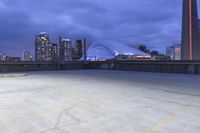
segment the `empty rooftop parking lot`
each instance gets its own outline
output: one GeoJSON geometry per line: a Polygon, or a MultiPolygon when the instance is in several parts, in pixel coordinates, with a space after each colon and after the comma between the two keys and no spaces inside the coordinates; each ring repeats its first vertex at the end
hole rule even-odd
{"type": "Polygon", "coordinates": [[[151,73],[139,72],[88,70],[77,70],[75,71],[53,71],[35,72],[0,74],[0,133],[199,133],[200,129],[200,76],[177,74],[169,74],[151,73]]]}

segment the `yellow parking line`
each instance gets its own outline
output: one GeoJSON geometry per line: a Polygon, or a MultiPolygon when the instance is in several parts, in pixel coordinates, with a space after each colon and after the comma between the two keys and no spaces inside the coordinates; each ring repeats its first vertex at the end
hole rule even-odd
{"type": "Polygon", "coordinates": [[[181,106],[176,112],[170,115],[156,124],[153,128],[150,129],[149,133],[158,133],[158,131],[171,122],[178,118],[182,113],[186,112],[186,111],[189,107],[189,105],[184,105],[186,106],[181,106]]]}
{"type": "Polygon", "coordinates": [[[0,125],[0,128],[5,128],[9,126],[10,125],[18,123],[31,121],[33,117],[38,116],[45,117],[51,114],[52,113],[59,112],[67,108],[74,108],[86,105],[90,105],[97,104],[100,102],[106,101],[107,100],[111,98],[114,94],[113,95],[107,96],[100,96],[92,99],[80,100],[78,103],[70,105],[67,104],[63,106],[60,108],[54,108],[45,112],[37,113],[33,113],[29,116],[31,117],[23,118],[19,118],[13,119],[7,123],[0,125]]]}
{"type": "Polygon", "coordinates": [[[9,74],[11,75],[7,74],[9,75],[0,75],[0,78],[9,78],[20,77],[24,77],[29,75],[25,74],[9,74]]]}

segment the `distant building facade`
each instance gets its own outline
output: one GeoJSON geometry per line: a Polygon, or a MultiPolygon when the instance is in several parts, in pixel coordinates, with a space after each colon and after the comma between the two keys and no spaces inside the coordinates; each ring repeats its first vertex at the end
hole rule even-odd
{"type": "Polygon", "coordinates": [[[77,40],[76,42],[77,56],[78,59],[81,59],[83,55],[83,45],[82,40],[77,40]]]}
{"type": "Polygon", "coordinates": [[[172,59],[168,56],[164,56],[166,55],[158,54],[160,55],[155,55],[151,56],[151,60],[170,60],[172,59]]]}
{"type": "Polygon", "coordinates": [[[72,43],[70,39],[64,39],[61,37],[59,37],[59,44],[60,42],[59,46],[60,44],[59,53],[60,61],[63,62],[68,61],[72,61],[72,43]]]}
{"type": "Polygon", "coordinates": [[[58,61],[58,55],[59,57],[58,49],[58,45],[56,43],[52,43],[51,49],[52,48],[51,52],[52,60],[52,61],[56,62],[54,61],[58,61]]]}
{"type": "Polygon", "coordinates": [[[4,54],[0,53],[0,61],[4,60],[3,59],[3,55],[4,54]]]}
{"type": "Polygon", "coordinates": [[[0,61],[14,62],[21,61],[21,58],[19,57],[7,56],[6,54],[0,53],[0,61]]]}
{"type": "Polygon", "coordinates": [[[167,47],[166,48],[166,56],[169,56],[172,60],[174,56],[174,50],[173,46],[169,46],[167,47]]]}
{"type": "Polygon", "coordinates": [[[10,62],[8,61],[12,62],[16,62],[21,61],[21,58],[19,57],[6,56],[5,59],[5,61],[7,61],[10,62]]]}
{"type": "Polygon", "coordinates": [[[32,56],[30,51],[25,50],[23,54],[23,61],[33,61],[33,56],[32,56]]]}
{"type": "Polygon", "coordinates": [[[175,44],[172,46],[170,46],[166,48],[166,56],[170,57],[172,60],[181,60],[181,44],[175,44]]]}
{"type": "Polygon", "coordinates": [[[83,47],[82,40],[77,40],[75,45],[76,46],[72,48],[72,57],[73,61],[78,61],[82,58],[83,54],[83,47]]]}
{"type": "Polygon", "coordinates": [[[49,61],[53,62],[56,61],[57,54],[56,56],[57,52],[58,54],[57,50],[57,46],[56,45],[51,43],[48,33],[42,32],[44,33],[40,33],[37,37],[36,35],[35,46],[35,60],[38,61],[49,61]]]}
{"type": "Polygon", "coordinates": [[[116,61],[128,61],[141,60],[150,60],[153,58],[149,55],[144,55],[146,56],[140,55],[117,55],[115,58],[116,61]]]}

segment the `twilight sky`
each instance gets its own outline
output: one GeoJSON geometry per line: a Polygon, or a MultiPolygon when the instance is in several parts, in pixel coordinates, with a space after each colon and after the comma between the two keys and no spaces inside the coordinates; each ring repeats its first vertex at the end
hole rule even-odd
{"type": "Polygon", "coordinates": [[[118,42],[130,45],[136,45],[140,43],[145,43],[149,49],[153,49],[158,50],[164,53],[166,46],[170,45],[174,42],[180,42],[181,30],[181,12],[182,0],[104,0],[0,0],[0,51],[7,54],[21,56],[24,49],[34,51],[34,41],[37,34],[44,31],[48,32],[52,41],[58,43],[58,34],[75,40],[81,38],[85,33],[90,42],[109,41],[118,42]]]}

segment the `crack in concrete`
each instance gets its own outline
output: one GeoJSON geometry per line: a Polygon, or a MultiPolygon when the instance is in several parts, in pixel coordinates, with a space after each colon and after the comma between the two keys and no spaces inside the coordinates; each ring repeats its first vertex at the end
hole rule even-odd
{"type": "MultiPolygon", "coordinates": [[[[81,122],[81,120],[70,113],[70,111],[76,107],[78,106],[75,105],[70,107],[66,109],[65,109],[58,114],[60,115],[58,115],[56,123],[54,127],[52,128],[50,128],[39,133],[44,133],[54,130],[61,130],[62,127],[65,127],[75,125],[79,125],[81,122]],[[72,124],[68,124],[61,126],[59,126],[62,118],[64,116],[62,115],[66,115],[69,116],[71,120],[75,121],[76,122],[72,124]]],[[[67,133],[67,131],[64,132],[67,133]]]]}
{"type": "MultiPolygon", "coordinates": [[[[192,93],[188,94],[190,93],[179,92],[171,90],[161,89],[157,88],[147,87],[148,89],[160,91],[165,92],[172,94],[176,94],[188,96],[199,97],[200,95],[200,94],[190,94],[192,93]]],[[[184,91],[184,90],[183,89],[183,91],[184,91]]]]}

